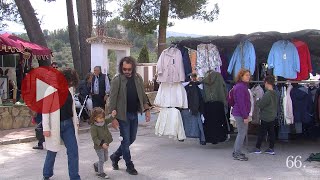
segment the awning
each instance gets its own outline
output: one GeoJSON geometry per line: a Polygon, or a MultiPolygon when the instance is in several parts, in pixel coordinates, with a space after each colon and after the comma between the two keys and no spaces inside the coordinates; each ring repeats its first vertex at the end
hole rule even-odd
{"type": "Polygon", "coordinates": [[[50,56],[52,56],[52,52],[49,48],[33,43],[30,42],[8,33],[3,33],[5,34],[0,35],[0,54],[9,54],[20,53],[25,54],[30,53],[38,59],[49,59],[50,56]]]}

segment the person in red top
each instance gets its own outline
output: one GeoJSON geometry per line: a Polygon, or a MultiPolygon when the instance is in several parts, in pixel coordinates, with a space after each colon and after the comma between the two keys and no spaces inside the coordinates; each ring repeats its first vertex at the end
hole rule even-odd
{"type": "Polygon", "coordinates": [[[304,42],[297,40],[293,40],[292,43],[294,44],[298,51],[300,62],[300,71],[297,75],[297,78],[294,80],[305,80],[309,79],[309,73],[313,72],[312,71],[312,68],[310,54],[308,47],[308,45],[304,42]]]}

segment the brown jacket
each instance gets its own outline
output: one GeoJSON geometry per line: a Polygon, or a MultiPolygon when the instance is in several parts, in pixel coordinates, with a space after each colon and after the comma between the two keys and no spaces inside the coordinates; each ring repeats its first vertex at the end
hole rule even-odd
{"type": "MultiPolygon", "coordinates": [[[[109,100],[108,111],[110,114],[113,110],[117,110],[117,114],[116,118],[119,120],[126,120],[127,104],[127,87],[126,87],[128,79],[122,74],[117,74],[113,79],[111,83],[111,87],[109,100]]],[[[148,100],[144,89],[144,85],[142,77],[138,74],[135,74],[134,77],[136,87],[140,104],[139,111],[141,114],[144,110],[149,108],[148,104],[148,100]]]]}

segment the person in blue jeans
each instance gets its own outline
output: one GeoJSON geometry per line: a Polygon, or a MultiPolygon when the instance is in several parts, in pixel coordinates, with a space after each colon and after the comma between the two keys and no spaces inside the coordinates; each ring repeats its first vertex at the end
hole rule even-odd
{"type": "Polygon", "coordinates": [[[42,115],[41,113],[37,113],[36,117],[35,118],[37,125],[35,129],[36,135],[37,141],[38,139],[38,143],[37,145],[32,148],[34,149],[38,149],[42,150],[43,148],[43,144],[45,141],[45,139],[43,135],[42,120],[42,115]]]}
{"type": "MultiPolygon", "coordinates": [[[[56,154],[60,149],[62,142],[62,140],[67,150],[69,178],[72,180],[80,180],[79,169],[78,139],[78,130],[79,120],[78,120],[75,108],[75,103],[73,99],[74,89],[77,85],[79,80],[76,71],[69,69],[67,69],[62,71],[62,72],[68,83],[69,89],[69,93],[67,98],[65,102],[60,109],[50,113],[42,113],[43,134],[45,137],[47,153],[43,169],[43,179],[50,179],[53,175],[53,170],[55,162],[56,154]]],[[[55,102],[51,101],[51,103],[49,98],[44,98],[44,105],[51,107],[55,102]]]]}
{"type": "Polygon", "coordinates": [[[138,173],[131,159],[130,149],[130,145],[135,141],[137,133],[138,125],[138,112],[143,113],[141,112],[146,112],[146,121],[149,122],[150,120],[150,107],[148,104],[148,99],[145,93],[144,84],[142,78],[136,71],[136,62],[134,58],[130,57],[124,57],[119,64],[119,74],[112,80],[111,85],[111,89],[110,93],[108,111],[109,113],[115,110],[117,114],[115,119],[112,123],[113,127],[120,126],[120,134],[123,139],[119,147],[110,157],[114,171],[119,169],[118,162],[122,156],[126,163],[127,168],[126,171],[131,175],[137,175],[138,173]]]}

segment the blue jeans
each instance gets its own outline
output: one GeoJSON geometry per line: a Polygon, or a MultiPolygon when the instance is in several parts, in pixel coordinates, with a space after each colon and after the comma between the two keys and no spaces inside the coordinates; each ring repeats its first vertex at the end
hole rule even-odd
{"type": "MultiPolygon", "coordinates": [[[[70,120],[61,121],[60,124],[60,135],[67,149],[68,163],[68,168],[70,180],[80,180],[79,171],[79,161],[78,148],[77,141],[75,135],[75,131],[72,119],[68,119],[70,120]]],[[[53,170],[56,156],[57,152],[53,152],[48,150],[47,153],[43,170],[43,176],[46,177],[52,177],[53,175],[53,170]]]]}
{"type": "Polygon", "coordinates": [[[127,166],[132,166],[133,164],[131,160],[131,156],[129,146],[135,141],[137,133],[138,125],[138,117],[137,113],[127,113],[127,120],[125,121],[119,120],[120,132],[120,136],[124,137],[123,138],[123,141],[122,139],[121,144],[115,153],[114,153],[117,158],[121,158],[119,157],[122,156],[125,161],[127,166]]]}

